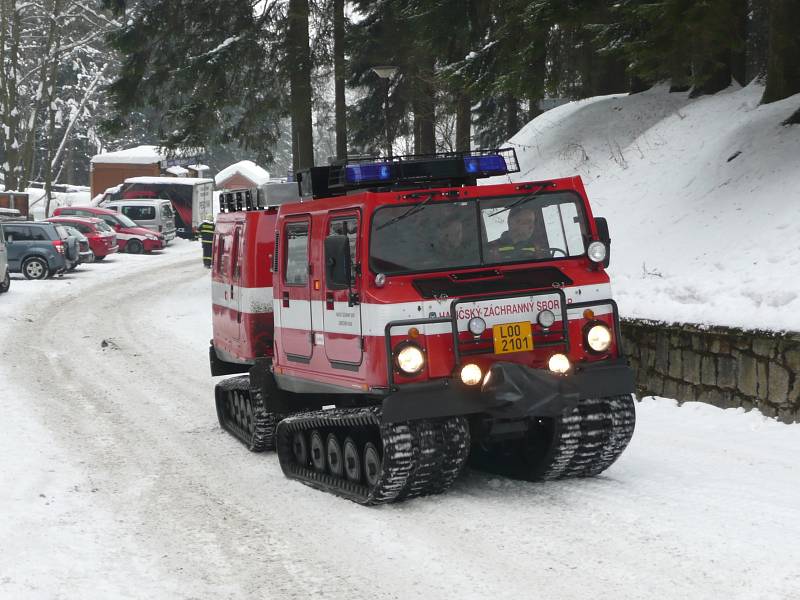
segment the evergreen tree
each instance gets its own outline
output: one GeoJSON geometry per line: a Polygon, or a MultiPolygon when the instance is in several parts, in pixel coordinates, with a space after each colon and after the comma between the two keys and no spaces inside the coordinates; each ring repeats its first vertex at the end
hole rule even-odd
{"type": "MultiPolygon", "coordinates": [[[[766,86],[762,100],[763,103],[770,103],[800,93],[800,40],[800,2],[796,0],[771,0],[769,4],[769,39],[766,86]]],[[[788,124],[800,123],[800,108],[784,123],[788,124]]]]}

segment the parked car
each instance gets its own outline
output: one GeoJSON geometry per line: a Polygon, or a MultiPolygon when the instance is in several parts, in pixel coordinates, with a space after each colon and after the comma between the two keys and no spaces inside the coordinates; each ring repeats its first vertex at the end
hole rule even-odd
{"type": "Polygon", "coordinates": [[[2,224],[0,221],[0,293],[4,293],[8,291],[10,287],[10,275],[8,265],[6,244],[2,224]]]}
{"type": "Polygon", "coordinates": [[[46,221],[73,227],[82,233],[88,240],[89,245],[96,261],[101,261],[108,255],[118,252],[119,248],[115,232],[106,222],[101,219],[90,217],[64,216],[47,218],[46,221]]]}
{"type": "Polygon", "coordinates": [[[54,216],[68,216],[66,215],[100,218],[113,228],[116,234],[120,250],[134,254],[147,253],[164,248],[166,244],[163,234],[140,227],[133,221],[125,215],[103,208],[91,206],[58,207],[54,212],[54,216]]]}
{"type": "Polygon", "coordinates": [[[8,264],[11,272],[20,272],[28,279],[45,279],[54,274],[63,272],[67,267],[67,261],[65,257],[67,246],[63,238],[68,238],[66,231],[59,225],[46,222],[18,221],[4,221],[3,228],[8,256],[8,264]]]}
{"type": "Polygon", "coordinates": [[[103,207],[123,214],[131,219],[138,225],[159,233],[163,234],[167,244],[176,237],[175,213],[170,200],[166,199],[123,199],[106,203],[103,207]]]}
{"type": "Polygon", "coordinates": [[[79,264],[94,262],[94,255],[90,247],[87,237],[82,234],[79,230],[74,227],[67,225],[62,225],[71,237],[76,239],[78,244],[78,248],[79,264]]]}

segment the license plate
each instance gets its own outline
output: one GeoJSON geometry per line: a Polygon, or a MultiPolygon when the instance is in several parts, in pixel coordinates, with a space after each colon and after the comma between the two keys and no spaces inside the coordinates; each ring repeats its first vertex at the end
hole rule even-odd
{"type": "Polygon", "coordinates": [[[496,325],[493,328],[494,354],[500,354],[527,351],[531,351],[533,348],[532,330],[530,322],[516,322],[496,325]]]}

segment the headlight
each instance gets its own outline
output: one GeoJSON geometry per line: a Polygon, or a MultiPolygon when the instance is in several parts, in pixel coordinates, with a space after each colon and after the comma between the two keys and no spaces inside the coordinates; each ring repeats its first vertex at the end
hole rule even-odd
{"type": "Polygon", "coordinates": [[[406,374],[411,375],[415,374],[422,370],[425,361],[423,352],[420,348],[412,344],[405,344],[396,354],[395,360],[398,368],[406,374]]]}
{"type": "Polygon", "coordinates": [[[470,386],[475,385],[481,382],[482,373],[479,366],[471,363],[464,366],[461,370],[461,378],[463,383],[470,386]]]}
{"type": "Polygon", "coordinates": [[[544,328],[549,328],[554,324],[555,320],[555,316],[553,312],[549,310],[545,309],[545,310],[540,311],[537,317],[537,322],[544,328]]]}
{"type": "Polygon", "coordinates": [[[468,328],[471,333],[476,336],[480,336],[486,329],[486,324],[485,320],[480,317],[475,317],[470,320],[468,324],[468,328]]]}
{"type": "Polygon", "coordinates": [[[157,241],[158,239],[158,237],[154,235],[145,235],[146,239],[148,239],[152,241],[157,241]]]}
{"type": "Polygon", "coordinates": [[[606,257],[607,253],[606,247],[603,243],[598,241],[593,241],[595,242],[590,243],[587,250],[587,253],[590,259],[594,262],[599,263],[604,261],[606,257]]]}
{"type": "Polygon", "coordinates": [[[595,352],[605,352],[611,346],[611,333],[609,328],[603,324],[595,324],[589,328],[586,334],[586,341],[589,347],[595,352]]]}
{"type": "Polygon", "coordinates": [[[562,374],[567,372],[570,368],[570,362],[567,356],[563,354],[555,354],[550,357],[548,363],[548,367],[552,372],[562,374]]]}

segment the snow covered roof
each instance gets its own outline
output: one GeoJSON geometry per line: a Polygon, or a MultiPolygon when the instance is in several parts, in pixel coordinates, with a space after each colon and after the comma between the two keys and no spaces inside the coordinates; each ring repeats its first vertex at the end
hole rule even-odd
{"type": "Polygon", "coordinates": [[[175,165],[177,166],[172,166],[165,169],[166,172],[176,176],[181,177],[188,175],[189,173],[188,169],[175,165]]]}
{"type": "Polygon", "coordinates": [[[213,183],[214,180],[209,178],[172,177],[155,177],[142,176],[138,177],[133,177],[125,179],[125,183],[163,184],[195,185],[199,183],[213,183]]]}
{"type": "Polygon", "coordinates": [[[136,147],[118,151],[99,154],[92,157],[91,163],[95,164],[100,163],[104,164],[113,163],[142,164],[149,164],[158,163],[165,158],[158,150],[158,146],[150,145],[141,145],[136,147]]]}
{"type": "Polygon", "coordinates": [[[190,169],[197,171],[203,171],[208,170],[211,168],[207,165],[201,164],[195,164],[191,165],[188,165],[187,168],[190,169]]]}
{"type": "Polygon", "coordinates": [[[269,173],[264,169],[253,162],[248,160],[244,160],[233,164],[220,171],[214,178],[217,185],[221,185],[226,180],[236,174],[240,174],[249,179],[256,185],[261,185],[267,183],[270,178],[269,173]]]}

